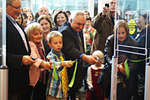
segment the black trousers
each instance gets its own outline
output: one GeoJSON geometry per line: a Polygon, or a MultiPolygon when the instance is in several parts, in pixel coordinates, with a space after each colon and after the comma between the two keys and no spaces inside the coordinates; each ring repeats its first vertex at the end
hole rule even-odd
{"type": "Polygon", "coordinates": [[[21,89],[15,90],[9,89],[8,92],[8,100],[31,100],[31,96],[33,89],[33,87],[31,86],[27,86],[21,89]]]}
{"type": "Polygon", "coordinates": [[[33,90],[32,95],[32,100],[46,100],[46,85],[45,85],[40,81],[39,80],[33,90]]]}

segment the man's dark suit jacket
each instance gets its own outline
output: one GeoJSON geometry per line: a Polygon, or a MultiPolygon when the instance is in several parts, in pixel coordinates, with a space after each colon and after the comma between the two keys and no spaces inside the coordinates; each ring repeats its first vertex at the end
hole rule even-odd
{"type": "MultiPolygon", "coordinates": [[[[8,89],[14,91],[18,90],[19,89],[25,88],[28,85],[29,81],[29,66],[24,66],[22,63],[22,57],[25,55],[30,55],[30,48],[28,42],[27,37],[26,37],[27,43],[29,50],[28,52],[25,47],[25,46],[20,34],[16,28],[12,23],[10,18],[7,15],[6,22],[7,22],[6,29],[6,53],[7,51],[6,61],[8,68],[9,79],[8,82],[9,80],[9,85],[8,89]]],[[[26,35],[23,29],[22,29],[25,35],[26,36],[26,35]]]]}
{"type": "MultiPolygon", "coordinates": [[[[82,61],[80,57],[83,52],[80,51],[79,39],[78,38],[77,33],[76,31],[72,29],[70,24],[65,25],[62,29],[61,27],[61,30],[59,30],[63,35],[63,45],[62,52],[64,53],[66,61],[67,60],[73,60],[78,59],[78,64],[79,62],[76,75],[75,80],[75,82],[73,86],[74,89],[79,89],[81,87],[81,83],[83,78],[83,70],[82,61]]],[[[74,68],[73,66],[72,68],[68,68],[68,75],[69,83],[71,79],[73,74],[74,68]]],[[[82,45],[83,43],[83,33],[81,32],[79,33],[82,41],[82,45]]]]}

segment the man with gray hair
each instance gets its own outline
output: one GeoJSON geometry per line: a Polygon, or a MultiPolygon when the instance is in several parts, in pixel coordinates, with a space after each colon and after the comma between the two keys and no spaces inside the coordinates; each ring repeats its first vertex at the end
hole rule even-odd
{"type": "MultiPolygon", "coordinates": [[[[84,13],[80,12],[78,12],[70,19],[70,23],[69,23],[62,28],[61,29],[60,31],[63,35],[63,48],[62,50],[65,56],[66,60],[76,60],[76,58],[78,62],[77,71],[76,69],[75,79],[72,87],[70,87],[69,92],[69,98],[67,99],[75,100],[77,97],[78,96],[77,93],[79,93],[79,89],[81,88],[82,84],[82,83],[84,76],[83,61],[88,62],[90,64],[96,63],[97,61],[94,57],[90,55],[86,55],[84,52],[83,39],[83,35],[82,31],[86,20],[85,17],[84,13]]],[[[68,68],[68,73],[69,83],[72,79],[75,68],[75,64],[74,67],[70,68],[68,68]]]]}
{"type": "Polygon", "coordinates": [[[26,35],[23,29],[15,20],[21,12],[21,0],[7,0],[6,10],[7,14],[6,19],[7,24],[6,25],[6,55],[6,61],[8,68],[8,77],[9,81],[8,88],[8,100],[28,100],[30,99],[30,95],[33,87],[29,83],[29,65],[33,64],[36,61],[32,60],[32,57],[28,55],[30,55],[30,49],[28,41],[26,37],[26,35]]]}

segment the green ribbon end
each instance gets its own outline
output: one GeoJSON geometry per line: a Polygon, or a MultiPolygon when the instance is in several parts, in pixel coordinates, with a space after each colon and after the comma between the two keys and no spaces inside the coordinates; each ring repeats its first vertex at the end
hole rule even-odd
{"type": "Polygon", "coordinates": [[[71,81],[69,84],[70,89],[73,85],[75,80],[75,79],[77,67],[78,61],[76,60],[75,68],[73,74],[71,81]]]}
{"type": "Polygon", "coordinates": [[[126,59],[124,63],[125,71],[127,77],[128,79],[130,75],[130,71],[128,66],[127,59],[126,59]]]}
{"type": "Polygon", "coordinates": [[[57,82],[58,80],[58,78],[56,70],[55,64],[53,64],[53,72],[54,78],[57,82]]]}

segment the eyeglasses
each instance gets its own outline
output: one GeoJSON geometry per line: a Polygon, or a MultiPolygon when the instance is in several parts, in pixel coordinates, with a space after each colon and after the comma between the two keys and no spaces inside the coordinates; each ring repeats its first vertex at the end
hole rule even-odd
{"type": "Polygon", "coordinates": [[[9,4],[10,6],[16,9],[21,9],[21,6],[19,6],[17,7],[11,4],[9,4]]]}

